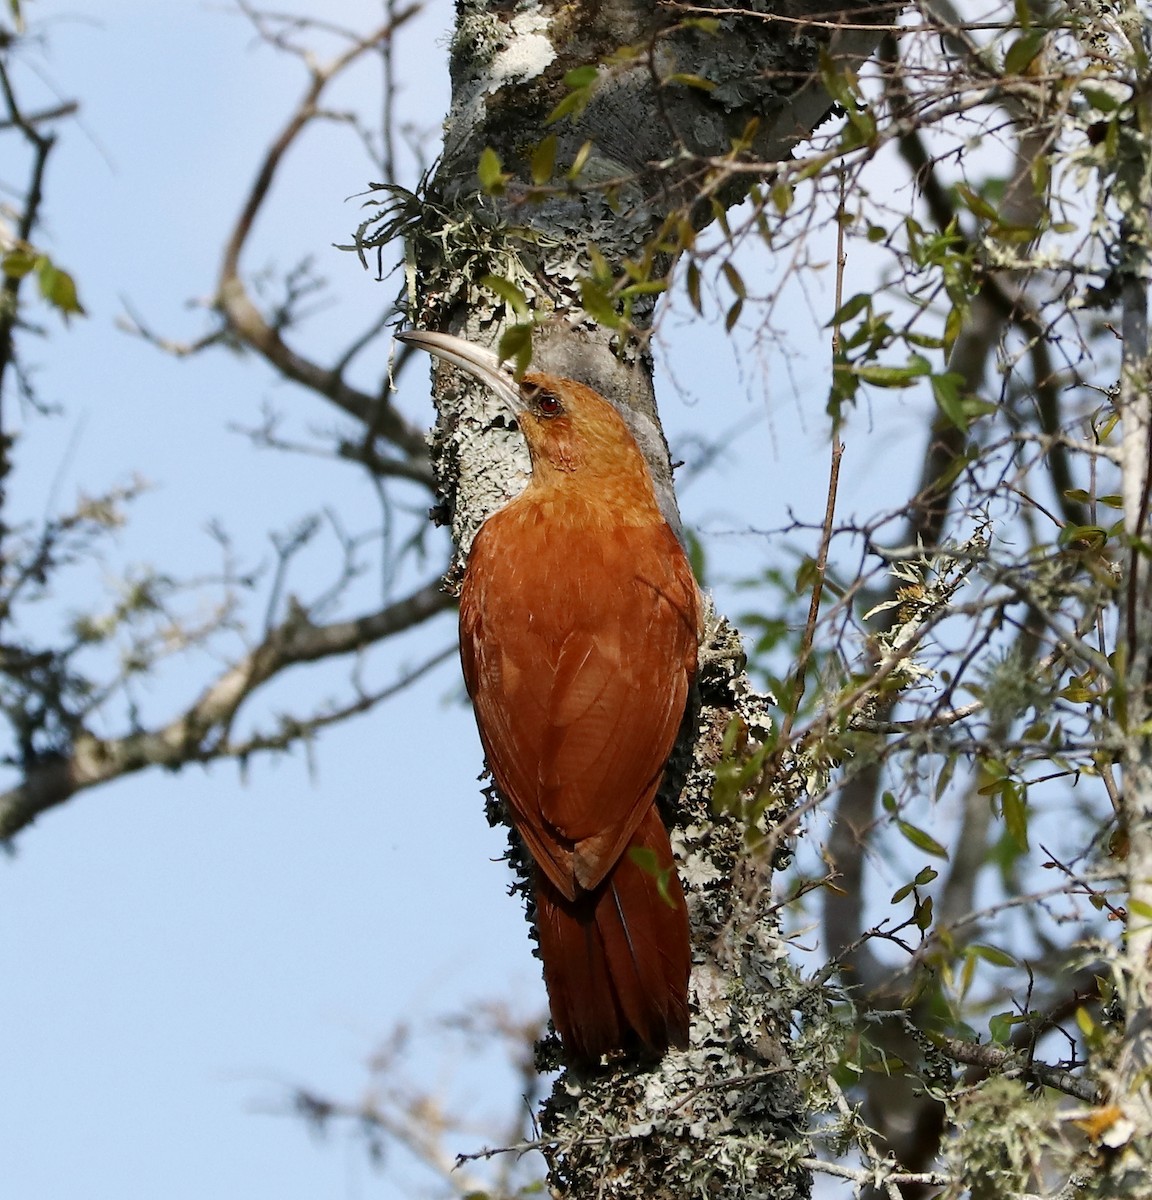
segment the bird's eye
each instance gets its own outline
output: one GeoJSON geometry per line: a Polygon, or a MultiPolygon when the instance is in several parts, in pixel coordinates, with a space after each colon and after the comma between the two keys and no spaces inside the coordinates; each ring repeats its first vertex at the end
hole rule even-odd
{"type": "Polygon", "coordinates": [[[534,384],[521,384],[521,394],[525,401],[532,405],[540,416],[547,417],[555,417],[563,412],[563,405],[559,397],[554,393],[534,384]]]}

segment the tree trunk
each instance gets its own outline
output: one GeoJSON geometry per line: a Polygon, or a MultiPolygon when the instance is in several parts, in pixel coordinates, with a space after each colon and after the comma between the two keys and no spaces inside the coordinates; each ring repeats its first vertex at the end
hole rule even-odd
{"type": "MultiPolygon", "coordinates": [[[[552,6],[461,0],[452,50],[453,103],[446,127],[444,155],[424,197],[393,197],[367,244],[403,229],[415,274],[413,323],[493,346],[516,320],[534,325],[533,366],[589,383],[622,409],[649,461],[666,513],[678,528],[668,453],[655,404],[647,340],[659,288],[621,289],[612,282],[659,284],[696,231],[742,197],[716,170],[737,142],[756,161],[779,160],[830,108],[819,82],[820,54],[865,56],[879,37],[863,23],[890,17],[866,0],[842,6],[852,32],[837,30],[815,0],[770,5],[760,0],[702,24],[706,6],[690,10],[630,0],[552,6]],[[804,13],[820,14],[819,24],[804,25],[804,13]],[[563,101],[567,113],[548,124],[563,101]]],[[[802,1104],[785,1046],[796,1038],[792,1012],[806,1003],[777,932],[771,901],[771,864],[748,853],[744,820],[713,813],[711,785],[735,717],[754,743],[770,736],[769,703],[748,690],[738,636],[723,621],[711,620],[702,655],[699,697],[670,770],[664,800],[689,904],[694,942],[692,1045],[653,1068],[619,1064],[588,1079],[562,1073],[542,1117],[542,1147],[557,1194],[574,1197],[786,1197],[808,1195],[802,1104]]],[[[435,466],[461,561],[481,520],[522,486],[529,470],[524,445],[495,400],[447,367],[436,375],[435,466]]],[[[781,794],[757,823],[768,830],[796,800],[781,794]]]]}
{"type": "MultiPolygon", "coordinates": [[[[1148,733],[1152,719],[1152,581],[1147,550],[1152,533],[1152,353],[1149,326],[1149,281],[1152,276],[1152,139],[1145,106],[1145,120],[1130,132],[1114,188],[1123,213],[1118,271],[1121,304],[1122,366],[1117,407],[1122,419],[1121,466],[1124,525],[1129,545],[1122,578],[1117,662],[1122,672],[1117,682],[1117,734],[1122,746],[1123,784],[1121,813],[1127,848],[1128,924],[1118,973],[1126,1020],[1120,1055],[1112,1081],[1115,1121],[1109,1144],[1125,1148],[1110,1161],[1112,1186],[1129,1190],[1146,1183],[1152,1156],[1152,742],[1148,733]]],[[[1121,19],[1137,40],[1144,33],[1144,17],[1136,4],[1124,5],[1121,19]]],[[[1152,78],[1146,54],[1139,59],[1141,88],[1145,95],[1152,78]]]]}

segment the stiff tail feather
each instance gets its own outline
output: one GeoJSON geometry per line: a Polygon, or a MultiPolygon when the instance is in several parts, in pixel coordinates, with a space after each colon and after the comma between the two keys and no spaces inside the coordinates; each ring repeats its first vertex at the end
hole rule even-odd
{"type": "Polygon", "coordinates": [[[572,1060],[591,1064],[610,1051],[641,1048],[658,1056],[670,1046],[687,1046],[689,1021],[687,991],[691,962],[687,913],[682,889],[674,868],[667,834],[654,805],[642,820],[628,848],[600,886],[570,902],[538,868],[536,874],[537,925],[553,1021],[572,1060]]]}

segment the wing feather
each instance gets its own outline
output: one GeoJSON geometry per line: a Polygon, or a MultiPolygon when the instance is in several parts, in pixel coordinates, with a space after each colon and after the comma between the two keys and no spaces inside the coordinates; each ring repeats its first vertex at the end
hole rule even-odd
{"type": "Polygon", "coordinates": [[[526,496],[488,519],[474,543],[461,596],[461,649],[464,672],[491,770],[537,863],[561,893],[573,900],[579,891],[595,888],[618,860],[650,805],[678,732],[695,668],[700,598],[683,551],[666,523],[629,526],[543,520],[526,496]]]}

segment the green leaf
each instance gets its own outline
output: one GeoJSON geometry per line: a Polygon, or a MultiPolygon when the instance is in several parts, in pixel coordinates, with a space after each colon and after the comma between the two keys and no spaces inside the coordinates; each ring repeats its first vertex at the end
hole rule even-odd
{"type": "Polygon", "coordinates": [[[1045,30],[1039,28],[1033,28],[1017,38],[1009,48],[1005,56],[1004,67],[1006,73],[1018,75],[1023,73],[1035,60],[1043,48],[1046,36],[1045,30]]]}
{"type": "Polygon", "coordinates": [[[545,120],[546,125],[554,124],[567,116],[575,114],[581,111],[588,105],[588,95],[584,89],[570,93],[556,105],[545,120]]]}
{"type": "Polygon", "coordinates": [[[823,84],[832,99],[840,103],[846,111],[856,106],[858,95],[858,76],[841,61],[834,58],[824,47],[820,49],[820,73],[823,84]]]}
{"type": "Polygon", "coordinates": [[[31,248],[23,247],[17,247],[6,252],[0,262],[0,268],[5,276],[17,279],[22,278],[35,269],[40,258],[31,248]]]}
{"type": "Polygon", "coordinates": [[[943,341],[945,353],[950,352],[964,326],[967,314],[965,305],[954,305],[950,310],[945,321],[943,341]]]}
{"type": "Polygon", "coordinates": [[[716,86],[715,83],[699,75],[687,73],[674,73],[665,79],[664,83],[678,84],[707,92],[714,90],[716,86]]]}
{"type": "Polygon", "coordinates": [[[490,147],[485,147],[481,153],[477,169],[477,175],[482,189],[486,194],[499,195],[503,193],[508,176],[503,173],[501,159],[495,150],[490,147]]]}
{"type": "Polygon", "coordinates": [[[688,556],[694,577],[702,587],[707,580],[707,561],[704,543],[689,527],[684,530],[688,556]]]}
{"type": "Polygon", "coordinates": [[[1108,532],[1100,526],[1068,524],[1061,528],[1057,541],[1060,545],[1083,551],[1091,551],[1103,549],[1108,540],[1108,532]]]}
{"type": "Polygon", "coordinates": [[[1015,780],[1005,780],[1000,794],[1002,811],[1008,833],[1023,852],[1029,849],[1028,833],[1028,818],[1026,802],[1026,788],[1015,780]]]}
{"type": "Polygon", "coordinates": [[[738,716],[734,716],[727,723],[722,739],[722,757],[731,757],[738,745],[744,742],[747,737],[747,727],[744,721],[738,716]]]}
{"type": "Polygon", "coordinates": [[[515,377],[519,378],[527,369],[531,361],[533,324],[529,323],[518,323],[505,328],[499,340],[497,351],[501,361],[512,361],[515,377]]]}
{"type": "Polygon", "coordinates": [[[565,175],[566,180],[573,181],[578,179],[585,166],[593,148],[593,142],[589,140],[584,142],[578,151],[571,165],[565,175]]]}
{"type": "Polygon", "coordinates": [[[844,302],[827,323],[825,327],[829,328],[843,324],[871,306],[873,298],[871,293],[858,293],[844,302]]]}
{"type": "Polygon", "coordinates": [[[598,282],[607,286],[611,285],[613,278],[612,270],[605,256],[595,244],[589,243],[587,247],[587,253],[592,270],[591,277],[598,282]]]}
{"type": "Polygon", "coordinates": [[[746,289],[742,277],[734,266],[728,261],[724,261],[721,269],[728,284],[734,294],[742,300],[746,298],[746,289]]]}
{"type": "Polygon", "coordinates": [[[961,432],[967,432],[969,422],[960,390],[964,378],[954,372],[943,375],[934,375],[931,379],[933,395],[937,405],[944,417],[961,432]]]}
{"type": "Polygon", "coordinates": [[[903,1071],[906,1065],[904,1061],[883,1051],[878,1051],[878,1058],[865,1066],[866,1071],[888,1075],[894,1075],[903,1071]]]}
{"type": "Polygon", "coordinates": [[[729,223],[727,210],[722,202],[715,196],[711,196],[709,205],[715,220],[726,240],[732,241],[732,231],[729,223]]]}
{"type": "Polygon", "coordinates": [[[663,294],[667,287],[667,280],[662,279],[645,280],[626,286],[619,291],[620,298],[628,298],[645,295],[663,294]]]}
{"type": "Polygon", "coordinates": [[[902,835],[911,843],[924,852],[944,859],[948,859],[948,852],[945,847],[924,830],[902,819],[897,819],[897,827],[902,835]]]}
{"type": "Polygon", "coordinates": [[[527,299],[523,291],[510,280],[492,275],[485,275],[479,279],[480,285],[495,293],[508,304],[519,317],[527,317],[529,310],[527,299]]]}
{"type": "Polygon", "coordinates": [[[742,299],[737,299],[733,305],[729,309],[725,319],[725,330],[730,333],[738,321],[741,314],[744,302],[742,299]]]}
{"type": "Polygon", "coordinates": [[[795,572],[794,585],[796,593],[803,593],[809,590],[819,579],[819,572],[816,559],[811,556],[806,555],[802,559],[795,572]]]}
{"type": "Polygon", "coordinates": [[[76,286],[72,276],[54,265],[46,256],[41,256],[37,261],[37,272],[40,291],[45,300],[63,314],[66,318],[72,315],[87,315],[79,301],[76,286]]]}
{"type": "Polygon", "coordinates": [[[859,380],[856,374],[842,361],[837,361],[833,368],[832,383],[826,408],[828,415],[838,420],[843,405],[854,400],[858,391],[859,380]]]}
{"type": "Polygon", "coordinates": [[[995,207],[971,188],[964,184],[957,184],[956,190],[958,194],[964,201],[967,207],[977,216],[989,222],[996,222],[999,218],[999,212],[995,207]]]}
{"type": "Polygon", "coordinates": [[[566,73],[563,79],[565,86],[572,90],[586,88],[597,80],[599,73],[598,68],[593,65],[585,65],[571,70],[566,73]]]}
{"type": "Polygon", "coordinates": [[[670,907],[676,908],[679,901],[671,894],[670,883],[672,866],[662,867],[656,852],[646,847],[634,847],[629,847],[628,854],[631,860],[645,873],[653,877],[657,883],[657,888],[662,900],[670,907]]]}
{"type": "Polygon", "coordinates": [[[621,318],[616,308],[614,298],[608,286],[599,280],[590,278],[585,278],[580,281],[581,304],[590,317],[599,324],[609,328],[618,328],[621,324],[621,318]]]}
{"type": "Polygon", "coordinates": [[[1089,103],[1097,110],[1103,113],[1112,113],[1119,109],[1121,102],[1119,98],[1105,89],[1088,85],[1084,85],[1079,89],[1089,103]]]}
{"type": "Polygon", "coordinates": [[[938,775],[934,791],[935,800],[940,800],[952,780],[956,764],[955,756],[949,756],[945,760],[938,775]]]}
{"type": "Polygon", "coordinates": [[[995,946],[984,943],[973,943],[967,948],[968,952],[994,965],[1004,967],[1016,967],[1020,965],[1018,959],[1009,953],[995,946]]]}
{"type": "Polygon", "coordinates": [[[914,891],[917,887],[926,885],[938,877],[938,872],[930,866],[925,866],[914,879],[903,885],[894,892],[890,902],[894,904],[899,903],[914,891]]]}
{"type": "Polygon", "coordinates": [[[965,955],[962,963],[960,983],[960,991],[961,997],[966,997],[970,989],[975,977],[976,965],[976,959],[970,955],[965,955]]]}
{"type": "Polygon", "coordinates": [[[1067,685],[1056,694],[1074,704],[1080,704],[1089,702],[1096,698],[1096,693],[1092,686],[1092,676],[1090,672],[1085,674],[1071,676],[1067,685]]]}
{"type": "Polygon", "coordinates": [[[548,134],[535,146],[531,159],[531,176],[534,184],[539,185],[547,184],[551,180],[554,173],[557,147],[557,137],[553,134],[548,134]]]}
{"type": "Polygon", "coordinates": [[[699,269],[694,261],[689,263],[686,274],[686,288],[690,302],[698,314],[702,316],[702,306],[700,289],[701,277],[699,269]]]}
{"type": "Polygon", "coordinates": [[[944,342],[942,338],[934,335],[917,331],[909,328],[903,335],[908,344],[932,350],[939,350],[944,349],[944,342]]]}
{"type": "Polygon", "coordinates": [[[553,109],[544,123],[549,125],[569,116],[578,116],[588,106],[598,82],[599,72],[595,66],[584,66],[569,71],[564,78],[564,82],[571,90],[553,109]]]}
{"type": "Polygon", "coordinates": [[[1019,225],[1002,222],[998,222],[989,227],[989,234],[998,241],[1011,245],[1025,245],[1039,238],[1044,230],[1038,225],[1019,225]]]}
{"type": "Polygon", "coordinates": [[[1025,1019],[1022,1015],[1008,1011],[991,1016],[988,1023],[989,1032],[992,1041],[1002,1045],[1007,1044],[1010,1040],[1013,1028],[1025,1019]]]}
{"type": "Polygon", "coordinates": [[[654,875],[660,870],[659,861],[656,854],[652,849],[645,847],[631,847],[628,851],[628,856],[640,869],[646,873],[654,875]]]}
{"type": "Polygon", "coordinates": [[[875,140],[877,129],[875,117],[869,108],[850,104],[846,109],[849,124],[841,137],[841,144],[846,150],[870,144],[875,140]]]}
{"type": "Polygon", "coordinates": [[[877,387],[888,388],[902,388],[912,386],[927,372],[923,367],[915,364],[903,367],[864,363],[851,365],[853,372],[863,381],[877,387]]]}

